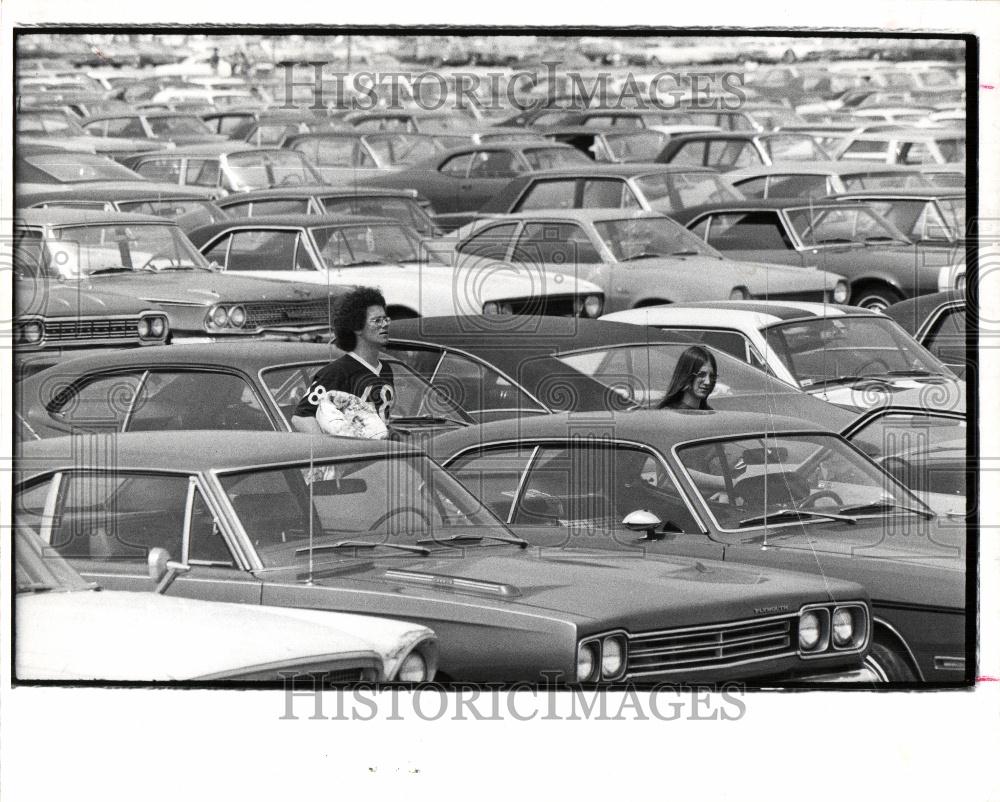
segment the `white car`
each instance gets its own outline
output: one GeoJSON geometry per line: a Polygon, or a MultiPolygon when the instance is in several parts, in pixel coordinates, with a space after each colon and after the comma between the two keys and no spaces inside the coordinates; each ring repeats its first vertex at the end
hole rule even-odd
{"type": "Polygon", "coordinates": [[[887,316],[856,307],[789,301],[733,301],[680,304],[643,308],[609,314],[601,319],[650,326],[692,341],[704,343],[762,369],[793,386],[833,404],[861,409],[887,405],[906,390],[917,390],[928,408],[955,409],[964,397],[964,382],[887,316]]]}
{"type": "Polygon", "coordinates": [[[349,682],[430,681],[436,672],[438,649],[434,632],[421,625],[370,616],[206,601],[139,592],[106,591],[83,579],[55,550],[45,545],[34,532],[23,526],[16,529],[15,675],[18,680],[74,681],[85,680],[154,682],[165,681],[205,681],[274,682],[295,674],[308,674],[328,684],[349,682]]]}

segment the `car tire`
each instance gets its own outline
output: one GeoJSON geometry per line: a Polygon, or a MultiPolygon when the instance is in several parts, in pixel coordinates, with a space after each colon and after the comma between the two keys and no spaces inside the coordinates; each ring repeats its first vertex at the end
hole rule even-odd
{"type": "Polygon", "coordinates": [[[883,312],[889,306],[903,300],[903,296],[898,291],[887,285],[868,285],[855,289],[852,293],[850,304],[856,306],[874,311],[883,312]]]}
{"type": "Polygon", "coordinates": [[[865,659],[865,665],[875,673],[883,682],[914,682],[918,679],[906,658],[884,644],[873,641],[869,654],[865,659]]]}

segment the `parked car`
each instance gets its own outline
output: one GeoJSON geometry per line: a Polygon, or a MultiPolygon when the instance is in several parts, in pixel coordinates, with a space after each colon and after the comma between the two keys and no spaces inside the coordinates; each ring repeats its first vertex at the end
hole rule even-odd
{"type": "Polygon", "coordinates": [[[139,152],[164,149],[165,144],[144,138],[98,137],[90,134],[80,126],[80,120],[61,108],[36,107],[17,110],[16,131],[18,145],[37,142],[67,149],[95,152],[115,158],[139,152]]]}
{"type": "Polygon", "coordinates": [[[851,193],[861,190],[888,191],[913,188],[929,190],[933,183],[916,168],[897,165],[868,165],[851,162],[784,162],[778,165],[745,168],[727,173],[727,178],[746,198],[824,198],[829,195],[851,193]]]}
{"type": "Polygon", "coordinates": [[[751,166],[780,164],[786,161],[829,161],[830,157],[809,135],[779,132],[775,133],[748,133],[711,132],[679,136],[669,142],[654,161],[682,166],[704,166],[723,171],[728,171],[751,166]]]}
{"type": "Polygon", "coordinates": [[[471,145],[442,152],[418,164],[364,180],[370,186],[413,189],[429,200],[442,227],[455,228],[469,221],[514,178],[526,173],[576,165],[590,165],[590,161],[576,149],[566,145],[527,140],[520,142],[508,142],[475,146],[471,145]]]}
{"type": "Polygon", "coordinates": [[[942,363],[910,337],[896,323],[884,315],[858,308],[828,304],[753,301],[749,302],[677,304],[622,312],[607,316],[609,320],[654,327],[669,335],[686,335],[748,361],[747,353],[758,353],[772,375],[829,403],[858,408],[890,404],[893,396],[908,390],[923,390],[927,405],[951,410],[963,395],[963,383],[942,363]]]}
{"type": "Polygon", "coordinates": [[[919,167],[921,174],[936,186],[950,188],[964,188],[966,184],[965,165],[963,161],[958,163],[938,164],[924,164],[919,167]]]}
{"type": "Polygon", "coordinates": [[[467,433],[444,434],[435,439],[433,455],[520,535],[536,545],[590,546],[623,552],[673,555],[784,568],[863,583],[873,593],[873,647],[866,664],[885,680],[936,683],[969,682],[974,665],[968,662],[964,526],[942,521],[910,491],[870,459],[832,432],[807,426],[800,420],[756,413],[660,410],[613,414],[601,419],[571,414],[489,423],[467,433]],[[632,529],[646,525],[647,535],[638,539],[632,529]]]}
{"type": "Polygon", "coordinates": [[[598,286],[581,278],[568,281],[548,275],[544,270],[509,267],[500,271],[488,265],[476,265],[456,270],[423,244],[413,229],[389,219],[328,215],[287,215],[236,219],[198,229],[190,237],[206,258],[219,264],[227,273],[246,274],[289,282],[337,287],[365,284],[379,287],[387,298],[389,315],[397,318],[447,314],[548,314],[596,317],[603,311],[604,295],[598,286]]]}
{"type": "MultiPolygon", "coordinates": [[[[300,108],[280,109],[271,109],[251,105],[244,107],[230,107],[212,111],[202,115],[202,119],[213,133],[217,133],[235,141],[247,141],[258,124],[269,124],[279,120],[282,124],[301,123],[310,123],[316,121],[325,121],[331,119],[323,116],[324,112],[300,108]]],[[[277,142],[266,142],[260,144],[273,145],[277,142]]]]}
{"type": "Polygon", "coordinates": [[[885,310],[885,314],[894,320],[913,338],[961,378],[965,378],[969,362],[966,351],[967,329],[967,310],[964,290],[951,290],[921,296],[894,304],[885,310]]]}
{"type": "MultiPolygon", "coordinates": [[[[606,412],[654,406],[662,400],[681,354],[697,339],[603,320],[515,317],[443,317],[393,323],[388,351],[417,371],[479,422],[563,411],[602,415],[606,412]]],[[[713,347],[719,371],[712,404],[721,409],[781,411],[835,430],[853,423],[858,413],[827,404],[762,371],[763,360],[753,348],[748,353],[754,367],[713,347]]]]}
{"type": "Polygon", "coordinates": [[[330,336],[329,297],[326,287],[295,286],[256,278],[225,275],[213,270],[173,220],[145,215],[58,209],[30,209],[21,211],[15,221],[16,261],[21,274],[42,289],[61,282],[80,291],[107,291],[155,305],[168,316],[170,342],[193,338],[201,340],[240,337],[313,338],[330,336]]]}
{"type": "Polygon", "coordinates": [[[673,214],[675,218],[719,251],[733,258],[778,264],[810,265],[845,275],[851,284],[850,304],[878,311],[902,299],[938,290],[939,274],[956,260],[946,251],[926,251],[922,260],[915,259],[914,248],[905,235],[865,204],[848,204],[835,201],[806,201],[794,199],[747,200],[747,201],[685,209],[673,214]]]}
{"type": "Polygon", "coordinates": [[[410,167],[435,156],[446,149],[433,135],[397,131],[365,133],[347,129],[342,131],[299,134],[288,137],[281,143],[281,147],[299,152],[310,161],[324,181],[333,184],[353,183],[381,175],[388,171],[410,167]]]}
{"type": "Polygon", "coordinates": [[[468,128],[475,123],[466,115],[447,110],[403,109],[390,110],[357,111],[346,114],[342,121],[362,131],[402,131],[412,133],[431,133],[446,132],[468,128]]]}
{"type": "Polygon", "coordinates": [[[932,246],[951,248],[964,245],[967,233],[966,214],[966,194],[964,189],[924,188],[891,190],[883,189],[869,189],[844,193],[838,196],[836,200],[863,202],[905,234],[913,242],[920,246],[932,246]]]}
{"type": "Polygon", "coordinates": [[[282,683],[294,679],[325,686],[355,682],[421,682],[433,680],[437,660],[437,641],[431,629],[378,617],[169,597],[159,593],[106,591],[96,583],[83,579],[57,552],[26,527],[16,527],[14,556],[16,575],[14,665],[15,681],[198,682],[282,683]]]}
{"type": "MultiPolygon", "coordinates": [[[[53,363],[21,382],[17,388],[18,416],[32,440],[90,431],[152,431],[194,429],[215,430],[294,431],[289,420],[316,373],[344,353],[333,346],[294,342],[231,342],[223,343],[173,345],[168,348],[143,349],[143,354],[120,351],[101,351],[53,363]]],[[[382,357],[392,367],[395,392],[392,420],[394,429],[410,432],[469,425],[473,419],[408,366],[392,356],[382,357]]]]}
{"type": "Polygon", "coordinates": [[[610,163],[652,162],[670,139],[669,135],[658,130],[648,129],[622,130],[618,128],[602,128],[582,126],[560,126],[546,129],[546,137],[553,141],[573,146],[589,158],[597,162],[610,163]]]}
{"type": "Polygon", "coordinates": [[[26,144],[18,145],[14,158],[13,179],[18,183],[61,184],[80,184],[107,181],[144,181],[143,177],[108,157],[97,153],[71,152],[56,146],[26,144]]]}
{"type": "Polygon", "coordinates": [[[835,158],[843,160],[855,160],[888,164],[920,165],[929,163],[944,164],[954,163],[964,165],[966,158],[965,128],[948,129],[942,128],[897,128],[882,131],[859,134],[845,140],[838,151],[833,154],[835,158]]]}
{"type": "Polygon", "coordinates": [[[708,168],[644,164],[591,164],[585,168],[544,171],[512,180],[491,200],[481,208],[482,214],[502,214],[543,209],[597,208],[614,209],[638,209],[668,214],[676,210],[712,202],[726,202],[742,199],[743,195],[715,171],[708,168]]]}
{"type": "Polygon", "coordinates": [[[149,432],[114,435],[114,465],[107,465],[108,439],[98,435],[76,449],[60,438],[24,444],[14,520],[39,532],[43,541],[89,579],[98,576],[106,589],[126,591],[148,588],[148,559],[152,548],[179,557],[183,567],[168,591],[174,596],[383,616],[434,628],[439,640],[439,680],[584,683],[741,680],[750,684],[870,677],[862,668],[871,632],[866,592],[855,583],[676,557],[622,556],[595,551],[531,550],[460,484],[420,452],[393,444],[303,434],[220,432],[149,432]],[[708,650],[679,660],[671,649],[693,637],[708,650]]]}
{"type": "Polygon", "coordinates": [[[669,218],[657,213],[598,209],[571,209],[525,212],[470,224],[456,232],[455,265],[486,269],[491,262],[531,267],[552,274],[594,282],[604,294],[607,312],[665,303],[716,298],[725,300],[763,297],[847,301],[848,283],[839,275],[730,261],[669,218]]]}
{"type": "Polygon", "coordinates": [[[197,115],[178,113],[167,111],[147,111],[149,112],[94,116],[83,121],[81,125],[84,130],[95,137],[121,137],[133,139],[149,139],[172,143],[176,145],[203,144],[225,141],[225,137],[213,133],[197,115]]]}

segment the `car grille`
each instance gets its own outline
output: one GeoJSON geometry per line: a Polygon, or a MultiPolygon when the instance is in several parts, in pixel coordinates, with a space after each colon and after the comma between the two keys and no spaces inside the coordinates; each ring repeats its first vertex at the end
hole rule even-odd
{"type": "Polygon", "coordinates": [[[540,315],[569,317],[584,316],[583,305],[585,295],[563,294],[514,299],[509,299],[499,303],[510,303],[514,315],[540,315]]]}
{"type": "Polygon", "coordinates": [[[63,321],[56,321],[46,320],[44,324],[44,338],[45,342],[56,341],[63,343],[77,340],[87,342],[98,340],[124,340],[131,339],[138,340],[138,318],[130,319],[79,319],[63,321]]]}
{"type": "Polygon", "coordinates": [[[246,317],[245,328],[258,328],[325,325],[329,322],[330,306],[326,300],[310,300],[306,301],[272,302],[266,301],[245,303],[246,317]]]}
{"type": "Polygon", "coordinates": [[[636,676],[696,669],[723,667],[743,662],[769,658],[793,652],[792,641],[794,616],[681,629],[629,636],[627,670],[627,676],[636,676]]]}

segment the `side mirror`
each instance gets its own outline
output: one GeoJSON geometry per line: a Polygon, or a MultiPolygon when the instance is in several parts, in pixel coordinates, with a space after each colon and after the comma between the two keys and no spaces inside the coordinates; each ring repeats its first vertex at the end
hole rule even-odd
{"type": "Polygon", "coordinates": [[[171,561],[168,550],[159,547],[155,547],[149,550],[147,561],[149,577],[157,584],[155,591],[163,595],[176,578],[180,575],[189,571],[191,566],[181,563],[171,561]]]}
{"type": "Polygon", "coordinates": [[[663,523],[657,515],[649,510],[642,509],[633,511],[623,518],[622,524],[631,531],[638,532],[644,531],[646,534],[640,541],[650,541],[662,539],[664,535],[661,531],[660,534],[656,531],[662,527],[663,523]]]}

